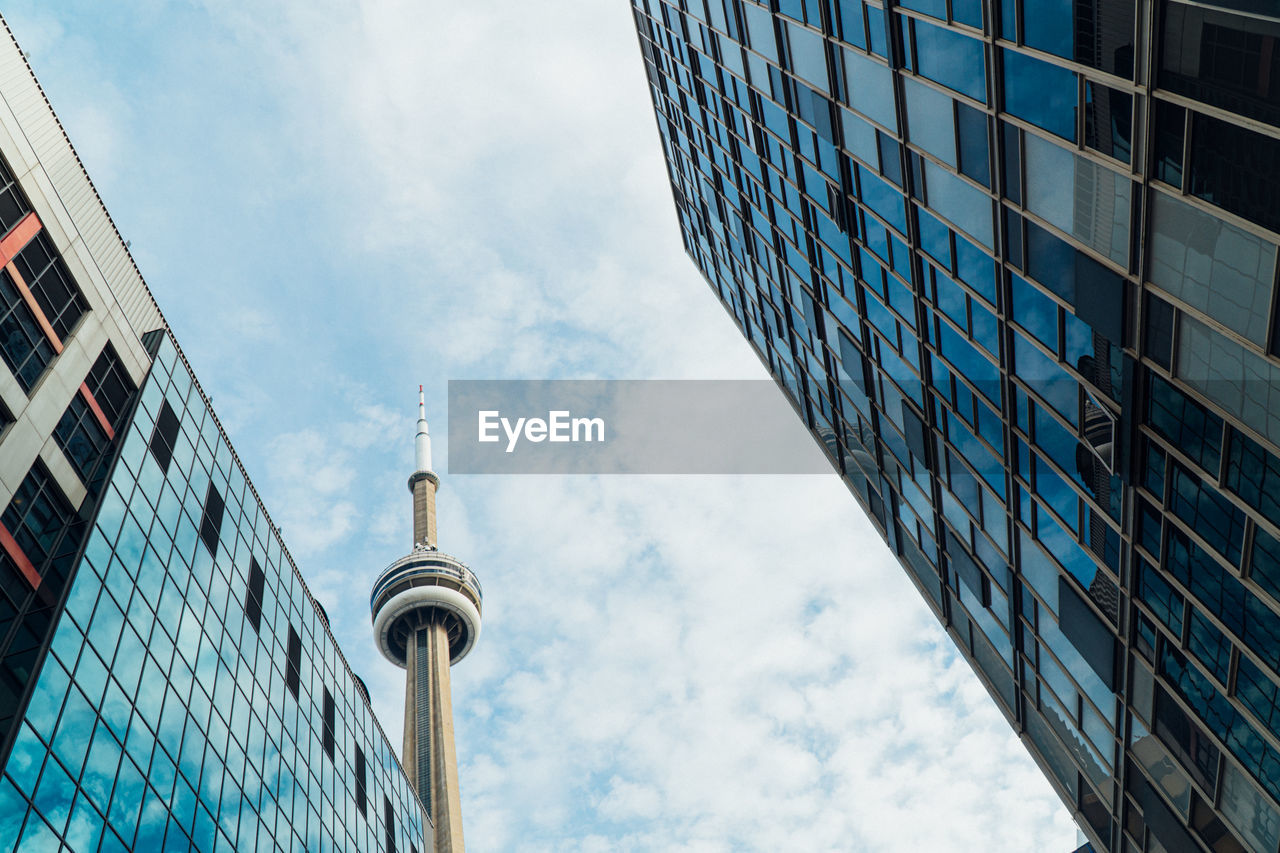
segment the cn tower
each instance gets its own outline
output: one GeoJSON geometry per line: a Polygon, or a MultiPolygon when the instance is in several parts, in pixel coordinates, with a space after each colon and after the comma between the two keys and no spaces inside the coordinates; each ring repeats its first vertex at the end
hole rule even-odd
{"type": "Polygon", "coordinates": [[[450,692],[450,666],[469,654],[481,630],[482,591],[478,579],[465,564],[437,549],[436,500],[439,478],[432,469],[430,441],[421,386],[415,446],[416,468],[407,482],[413,497],[414,542],[411,552],[392,563],[377,579],[370,597],[374,631],[382,655],[406,671],[405,710],[402,763],[434,825],[435,853],[460,853],[464,850],[450,692]]]}

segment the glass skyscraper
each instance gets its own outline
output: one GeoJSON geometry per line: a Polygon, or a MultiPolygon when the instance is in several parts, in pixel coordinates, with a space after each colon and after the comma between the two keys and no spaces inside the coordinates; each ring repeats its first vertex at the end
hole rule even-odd
{"type": "Polygon", "coordinates": [[[1280,341],[1275,292],[1280,219],[1280,15],[1257,0],[761,0],[631,0],[685,248],[777,380],[1098,851],[1278,851],[1280,844],[1280,341]]]}
{"type": "Polygon", "coordinates": [[[366,688],[344,660],[318,602],[312,597],[8,29],[0,34],[0,851],[334,850],[418,853],[433,849],[433,828],[370,708],[366,688]]]}

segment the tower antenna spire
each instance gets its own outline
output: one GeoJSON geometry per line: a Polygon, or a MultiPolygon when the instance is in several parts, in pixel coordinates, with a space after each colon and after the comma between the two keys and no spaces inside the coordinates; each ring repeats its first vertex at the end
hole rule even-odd
{"type": "MultiPolygon", "coordinates": [[[[415,442],[415,455],[416,465],[415,476],[420,473],[435,474],[432,470],[431,447],[428,424],[425,411],[425,399],[422,385],[419,385],[419,412],[415,442]]],[[[415,542],[420,541],[415,529],[415,542]]],[[[413,483],[411,478],[410,488],[413,489],[413,483]]],[[[431,500],[434,504],[434,492],[431,500]]],[[[415,504],[417,498],[415,492],[415,504]]]]}

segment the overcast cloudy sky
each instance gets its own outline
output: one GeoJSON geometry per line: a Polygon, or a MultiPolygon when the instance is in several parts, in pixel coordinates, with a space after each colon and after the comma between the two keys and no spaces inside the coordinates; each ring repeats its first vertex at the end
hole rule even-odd
{"type": "MultiPolygon", "coordinates": [[[[366,602],[372,578],[411,541],[408,492],[416,384],[425,383],[441,457],[448,378],[759,378],[765,373],[682,251],[628,5],[623,0],[135,1],[9,0],[3,10],[309,582],[325,605],[350,663],[368,681],[382,725],[398,744],[403,675],[375,655],[366,602]]],[[[452,678],[464,815],[471,851],[685,850],[1072,851],[1077,833],[1056,797],[836,477],[447,477],[440,501],[440,545],[473,565],[485,585],[485,636],[452,678]]]]}

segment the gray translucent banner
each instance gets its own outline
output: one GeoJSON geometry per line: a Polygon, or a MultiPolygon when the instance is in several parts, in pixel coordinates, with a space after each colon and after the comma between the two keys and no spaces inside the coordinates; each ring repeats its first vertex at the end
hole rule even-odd
{"type": "Polygon", "coordinates": [[[455,474],[831,474],[832,466],[803,425],[783,391],[770,380],[450,380],[449,385],[448,473],[455,474]]]}

